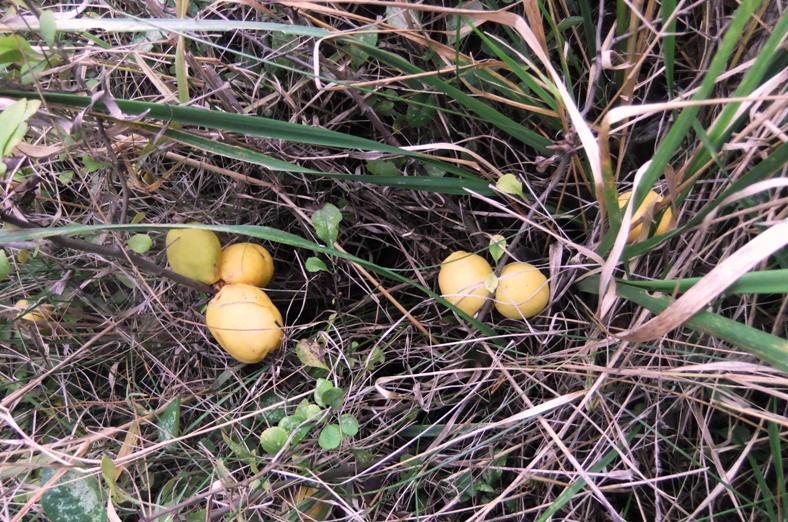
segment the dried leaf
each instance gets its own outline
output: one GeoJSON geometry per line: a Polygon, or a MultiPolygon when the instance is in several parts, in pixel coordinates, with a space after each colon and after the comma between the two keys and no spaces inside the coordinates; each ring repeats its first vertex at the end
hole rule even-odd
{"type": "Polygon", "coordinates": [[[310,339],[302,339],[297,342],[296,347],[296,354],[303,365],[310,367],[314,367],[329,370],[323,359],[322,346],[316,340],[310,339]]]}

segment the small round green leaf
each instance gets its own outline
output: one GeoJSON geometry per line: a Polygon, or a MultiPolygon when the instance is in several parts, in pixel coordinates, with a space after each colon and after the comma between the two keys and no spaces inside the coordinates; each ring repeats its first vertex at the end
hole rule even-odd
{"type": "Polygon", "coordinates": [[[521,181],[513,174],[505,174],[497,181],[496,186],[500,191],[509,194],[523,197],[523,190],[521,181]]]}
{"type": "Polygon", "coordinates": [[[281,450],[287,441],[288,433],[282,427],[274,427],[268,428],[261,434],[260,441],[263,448],[268,454],[275,454],[281,450]]]}
{"type": "Polygon", "coordinates": [[[318,378],[316,386],[314,392],[314,398],[316,403],[322,407],[327,406],[322,397],[325,392],[334,388],[334,385],[328,379],[318,378]]]}
{"type": "Polygon", "coordinates": [[[356,435],[359,430],[359,425],[358,421],[354,415],[350,414],[344,414],[340,416],[339,423],[340,428],[343,434],[351,437],[356,435]]]}
{"type": "Polygon", "coordinates": [[[66,185],[70,184],[73,179],[75,175],[74,170],[63,170],[58,176],[58,181],[63,184],[66,185]]]}
{"type": "Polygon", "coordinates": [[[329,424],[322,429],[319,436],[318,442],[321,448],[325,450],[332,450],[337,448],[341,444],[342,438],[342,433],[338,424],[329,424]]]}
{"type": "Polygon", "coordinates": [[[375,346],[367,357],[366,360],[366,369],[371,370],[385,362],[385,354],[379,346],[375,346]]]}
{"type": "Polygon", "coordinates": [[[96,159],[90,156],[82,156],[82,161],[85,173],[92,173],[97,171],[107,166],[107,164],[96,159]]]}
{"type": "Polygon", "coordinates": [[[283,418],[279,421],[278,426],[285,430],[285,431],[289,433],[296,429],[300,424],[304,422],[305,418],[297,414],[291,416],[287,416],[283,418]]]}
{"type": "Polygon", "coordinates": [[[319,258],[312,256],[307,259],[305,265],[306,270],[311,273],[321,272],[329,272],[329,270],[325,263],[319,258]]]}
{"type": "Polygon", "coordinates": [[[299,404],[297,407],[294,415],[301,417],[305,419],[306,419],[306,413],[307,409],[311,403],[308,399],[303,399],[299,404]]]}
{"type": "Polygon", "coordinates": [[[397,176],[401,175],[400,168],[393,161],[385,160],[369,160],[367,163],[367,170],[370,174],[382,176],[397,176]]]}
{"type": "Polygon", "coordinates": [[[488,249],[491,256],[495,262],[498,262],[501,257],[503,256],[507,242],[505,237],[499,234],[491,236],[489,243],[488,249]]]}
{"type": "Polygon", "coordinates": [[[4,249],[0,249],[0,280],[4,279],[11,273],[12,269],[10,262],[8,258],[4,249]]]}
{"type": "Polygon", "coordinates": [[[311,221],[318,237],[322,240],[329,246],[333,246],[337,239],[339,223],[342,221],[342,216],[340,211],[334,204],[328,203],[325,206],[312,214],[311,221]]]}
{"type": "Polygon", "coordinates": [[[297,444],[306,437],[314,426],[314,423],[304,423],[305,419],[299,415],[293,415],[281,419],[278,426],[284,430],[289,434],[295,431],[292,440],[292,444],[297,444]]]}
{"type": "Polygon", "coordinates": [[[295,434],[293,435],[292,442],[294,445],[297,444],[307,436],[311,430],[316,425],[313,423],[307,423],[297,430],[295,434]]]}
{"type": "Polygon", "coordinates": [[[127,241],[128,247],[135,252],[139,254],[143,254],[149,251],[152,245],[152,239],[146,234],[135,234],[127,241]]]}
{"type": "Polygon", "coordinates": [[[319,406],[304,399],[299,405],[296,410],[295,415],[299,416],[305,419],[312,419],[320,414],[322,410],[319,406]]]}
{"type": "Polygon", "coordinates": [[[490,273],[486,277],[484,281],[484,286],[489,292],[494,293],[497,288],[498,284],[498,278],[494,273],[490,273]]]}
{"type": "Polygon", "coordinates": [[[338,388],[332,388],[322,393],[322,399],[325,404],[330,407],[337,410],[341,408],[344,402],[345,393],[342,389],[338,388]]]}

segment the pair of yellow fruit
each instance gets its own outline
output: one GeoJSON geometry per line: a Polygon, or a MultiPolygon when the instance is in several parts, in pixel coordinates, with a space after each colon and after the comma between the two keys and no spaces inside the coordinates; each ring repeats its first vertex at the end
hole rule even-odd
{"type": "Polygon", "coordinates": [[[169,231],[166,237],[167,259],[173,271],[188,278],[208,284],[213,284],[221,280],[227,283],[242,283],[262,288],[269,283],[273,275],[274,267],[271,255],[264,247],[251,243],[242,243],[234,244],[222,249],[218,236],[210,230],[196,229],[174,229],[169,231]]]}
{"type": "Polygon", "coordinates": [[[222,348],[238,361],[249,364],[258,362],[280,346],[282,336],[283,320],[280,312],[265,292],[259,288],[268,284],[274,273],[273,259],[265,247],[252,243],[239,243],[231,245],[222,250],[218,237],[211,231],[199,229],[176,229],[169,232],[166,239],[168,261],[173,272],[211,285],[223,280],[224,284],[207,306],[206,321],[209,331],[222,348]]]}
{"type": "MultiPolygon", "coordinates": [[[[455,251],[442,262],[438,278],[439,287],[443,297],[469,315],[474,315],[492,295],[492,291],[488,288],[494,270],[483,257],[463,251],[455,251]]],[[[502,268],[495,290],[494,304],[499,313],[510,319],[527,319],[540,313],[548,305],[550,294],[548,280],[539,269],[527,262],[511,262],[502,268]]]]}

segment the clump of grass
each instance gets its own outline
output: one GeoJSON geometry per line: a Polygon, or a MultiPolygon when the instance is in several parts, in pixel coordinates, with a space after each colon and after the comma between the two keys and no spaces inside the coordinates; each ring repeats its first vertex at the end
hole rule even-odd
{"type": "Polygon", "coordinates": [[[0,151],[4,166],[0,269],[3,323],[0,333],[0,495],[3,518],[60,517],[55,505],[67,505],[87,521],[115,513],[122,519],[410,520],[447,519],[783,520],[788,512],[782,442],[786,420],[785,221],[785,54],[782,46],[788,23],[776,2],[547,2],[511,5],[471,2],[464,11],[426,4],[306,3],[286,1],[268,5],[126,2],[121,5],[80,4],[76,19],[63,15],[64,6],[24,4],[0,22],[0,110],[19,100],[41,100],[0,115],[0,151]],[[278,268],[268,293],[286,317],[284,347],[258,365],[238,365],[218,348],[201,325],[212,288],[184,280],[165,269],[164,231],[194,221],[221,234],[224,243],[248,239],[266,243],[278,268]],[[527,322],[504,320],[488,306],[472,319],[435,295],[437,267],[448,252],[461,249],[487,255],[492,236],[506,238],[497,266],[514,259],[532,262],[549,275],[553,292],[549,309],[527,322]],[[642,237],[627,243],[633,213],[651,189],[665,196],[641,223],[642,237]],[[310,217],[329,202],[343,214],[335,238],[317,232],[310,217]],[[47,323],[25,321],[20,298],[33,307],[54,306],[47,323]],[[647,233],[667,206],[674,217],[666,234],[647,233]],[[617,195],[634,190],[630,205],[619,209],[617,195]]]}

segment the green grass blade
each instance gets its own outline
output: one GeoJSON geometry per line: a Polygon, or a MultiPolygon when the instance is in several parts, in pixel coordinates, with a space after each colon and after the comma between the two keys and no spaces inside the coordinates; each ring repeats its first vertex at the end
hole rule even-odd
{"type": "MultiPolygon", "coordinates": [[[[149,117],[184,124],[236,132],[247,135],[292,141],[335,148],[385,152],[414,157],[424,156],[371,140],[325,129],[271,119],[262,117],[223,112],[191,107],[185,107],[120,99],[115,99],[117,104],[121,110],[130,115],[145,115],[149,117]]],[[[0,89],[0,94],[16,98],[42,99],[50,103],[81,109],[91,105],[90,97],[55,93],[41,93],[0,89]]],[[[94,109],[101,109],[105,106],[98,104],[94,109]]]]}
{"type": "MultiPolygon", "coordinates": [[[[55,25],[58,32],[81,32],[97,30],[116,33],[147,32],[153,30],[176,33],[199,32],[229,32],[241,30],[250,31],[280,32],[284,34],[321,38],[332,34],[327,30],[308,26],[266,22],[255,22],[240,20],[171,18],[99,18],[83,17],[68,19],[55,19],[55,25]]],[[[23,20],[0,24],[0,34],[19,32],[33,32],[41,30],[37,17],[27,17],[23,20]]]]}
{"type": "Polygon", "coordinates": [[[747,459],[754,477],[758,486],[760,493],[763,498],[763,506],[770,522],[779,522],[774,509],[776,505],[773,493],[772,492],[766,482],[760,465],[751,452],[747,453],[747,459]]]}
{"type": "Polygon", "coordinates": [[[578,2],[583,22],[583,31],[586,42],[586,48],[587,56],[592,59],[596,56],[596,29],[593,20],[589,2],[585,1],[578,2]]]}
{"type": "Polygon", "coordinates": [[[324,246],[294,234],[270,227],[249,225],[166,224],[113,224],[109,225],[69,225],[61,227],[8,230],[0,229],[0,245],[20,241],[26,241],[64,235],[89,234],[108,230],[133,231],[140,230],[163,231],[180,228],[196,228],[246,236],[338,257],[355,263],[392,280],[410,285],[455,312],[490,339],[493,344],[503,347],[496,331],[487,325],[470,316],[428,288],[413,280],[399,274],[398,272],[329,246],[324,246]]]}
{"type": "MultiPolygon", "coordinates": [[[[496,42],[476,27],[473,32],[481,38],[485,45],[487,45],[500,60],[505,63],[516,76],[532,91],[536,94],[543,103],[553,111],[557,111],[557,104],[554,96],[542,87],[534,76],[508,53],[495,43],[496,42]]],[[[539,80],[548,85],[552,83],[549,79],[543,75],[539,74],[539,80]]]]}
{"type": "MultiPolygon", "coordinates": [[[[675,53],[675,44],[676,38],[671,34],[663,37],[661,43],[663,56],[665,64],[665,75],[669,97],[673,97],[674,89],[675,53]]],[[[676,0],[662,0],[661,9],[662,20],[665,31],[669,33],[675,33],[676,29],[676,21],[675,17],[669,24],[664,25],[676,9],[676,0]]]]}
{"type": "MultiPolygon", "coordinates": [[[[549,26],[554,42],[552,43],[556,49],[564,49],[565,45],[565,40],[563,35],[558,27],[555,18],[545,4],[544,0],[537,0],[543,18],[543,22],[549,26]]],[[[563,74],[562,81],[568,88],[568,92],[574,97],[571,87],[574,84],[567,60],[567,53],[573,57],[574,53],[557,52],[553,54],[558,56],[559,63],[563,74]]],[[[551,43],[547,37],[549,46],[551,43]]]]}
{"type": "MultiPolygon", "coordinates": [[[[688,319],[683,326],[702,333],[707,334],[736,345],[759,359],[784,372],[788,372],[788,341],[744,324],[724,317],[718,314],[704,311],[696,314],[688,319]]],[[[672,298],[651,296],[644,290],[626,285],[617,285],[616,294],[657,314],[663,311],[673,302],[672,298]]],[[[590,277],[577,284],[580,290],[594,294],[598,293],[598,277],[590,277]]]]}
{"type": "MultiPolygon", "coordinates": [[[[703,148],[717,165],[722,169],[723,165],[714,144],[699,121],[696,119],[692,125],[695,134],[701,143],[703,148]]],[[[682,200],[678,200],[679,204],[682,200]]]]}
{"type": "MultiPolygon", "coordinates": [[[[495,109],[486,103],[468,94],[436,76],[426,76],[418,80],[449,96],[473,112],[483,120],[491,124],[527,145],[542,153],[549,153],[548,147],[552,142],[548,139],[515,121],[495,109]]],[[[358,43],[367,53],[384,63],[409,74],[420,74],[426,72],[410,62],[395,54],[369,45],[358,43]]]]}
{"type": "MultiPolygon", "coordinates": [[[[192,147],[198,151],[205,151],[217,155],[265,167],[272,171],[287,172],[293,172],[353,182],[360,182],[383,186],[387,186],[407,190],[416,190],[455,195],[467,195],[467,189],[491,196],[495,194],[489,187],[488,183],[482,180],[469,177],[465,179],[432,177],[426,176],[393,176],[357,175],[325,171],[319,171],[274,158],[245,147],[231,145],[185,132],[171,129],[164,132],[164,135],[173,140],[192,147]]],[[[155,126],[143,125],[147,129],[156,130],[155,126]]],[[[448,167],[444,163],[434,162],[442,167],[448,167]]]]}
{"type": "MultiPolygon", "coordinates": [[[[473,181],[467,185],[456,184],[454,193],[462,193],[462,186],[481,188],[481,183],[478,177],[473,174],[449,164],[432,159],[427,156],[359,137],[330,130],[255,116],[222,112],[212,110],[127,100],[115,99],[118,106],[127,114],[140,115],[174,122],[184,125],[192,125],[235,132],[245,135],[258,136],[336,148],[384,152],[417,158],[429,164],[435,165],[451,173],[460,175],[473,181]]],[[[76,95],[60,94],[43,94],[21,91],[0,89],[0,94],[20,98],[38,99],[42,98],[49,102],[73,108],[83,108],[90,105],[90,98],[76,95]]],[[[432,183],[436,187],[450,188],[454,181],[432,183]]],[[[256,157],[271,166],[276,159],[256,157]]],[[[280,162],[280,169],[285,170],[286,162],[280,162]]],[[[430,185],[421,180],[422,186],[430,185]]],[[[178,135],[185,140],[186,135],[178,135]]],[[[196,137],[191,141],[199,141],[196,137]]],[[[484,189],[489,194],[491,190],[484,189]]]]}
{"type": "MultiPolygon", "coordinates": [[[[488,122],[542,153],[550,152],[546,147],[553,142],[511,119],[487,104],[471,96],[437,77],[427,77],[420,80],[450,96],[488,122]]],[[[124,20],[125,24],[103,25],[95,27],[110,30],[140,31],[154,28],[172,32],[226,30],[233,30],[246,28],[241,22],[231,23],[224,21],[201,21],[197,25],[194,20],[177,20],[167,21],[155,19],[137,20],[124,20]]],[[[424,71],[401,57],[373,46],[350,40],[353,44],[363,48],[369,55],[409,73],[423,73],[424,71]]],[[[322,37],[332,34],[327,31],[299,26],[288,26],[284,24],[258,24],[248,30],[275,31],[294,35],[322,37]]],[[[363,150],[374,150],[394,152],[390,149],[400,150],[393,147],[381,145],[373,147],[368,142],[366,146],[350,146],[346,148],[359,148],[363,150]]],[[[72,27],[64,24],[62,30],[85,30],[84,24],[72,27]]],[[[21,92],[7,91],[0,91],[7,96],[23,96],[21,92]]],[[[123,107],[118,99],[119,105],[125,111],[132,111],[131,106],[123,107]]],[[[86,105],[72,99],[71,103],[77,103],[81,108],[86,105]]],[[[46,96],[73,96],[58,94],[47,94],[46,96]]],[[[137,104],[145,103],[125,100],[126,103],[137,104]]],[[[69,104],[62,97],[60,103],[69,104]]],[[[202,110],[183,107],[177,109],[202,110]]],[[[162,116],[157,116],[166,119],[176,119],[162,116]]],[[[4,26],[0,26],[1,33],[4,26]]]]}
{"type": "Polygon", "coordinates": [[[776,480],[776,495],[777,497],[776,506],[780,515],[778,518],[783,521],[788,514],[788,495],[786,491],[785,469],[784,468],[785,463],[782,456],[782,444],[780,436],[780,428],[776,422],[768,422],[768,430],[771,453],[774,464],[776,480]]]}
{"type": "MultiPolygon", "coordinates": [[[[718,76],[723,73],[728,60],[738,44],[745,27],[762,0],[744,0],[737,9],[698,89],[692,100],[706,100],[711,94],[718,76]]],[[[634,196],[636,208],[642,203],[647,193],[672,159],[674,153],[679,147],[689,131],[701,107],[697,106],[690,106],[682,110],[673,126],[659,146],[651,163],[645,173],[641,184],[634,196]]]]}
{"type": "MultiPolygon", "coordinates": [[[[737,88],[731,96],[736,97],[742,97],[750,95],[760,84],[767,73],[778,54],[785,51],[780,51],[780,46],[788,32],[788,13],[784,13],[759,52],[755,60],[743,76],[737,88]]],[[[729,103],[724,108],[717,119],[713,128],[707,133],[714,151],[718,151],[734,129],[731,123],[741,103],[729,103]]],[[[702,150],[690,166],[687,172],[687,177],[691,176],[707,163],[711,155],[710,150],[702,150]]]]}
{"type": "MultiPolygon", "coordinates": [[[[680,146],[687,135],[701,108],[700,106],[692,106],[684,108],[657,149],[634,195],[635,209],[639,206],[672,159],[675,152],[680,146]]],[[[747,23],[762,0],[743,0],[735,12],[703,79],[692,100],[706,100],[711,94],[717,78],[723,73],[728,59],[736,48],[747,23]]],[[[618,226],[611,226],[599,247],[600,254],[604,256],[609,252],[618,231],[618,226]]]]}
{"type": "MultiPolygon", "coordinates": [[[[725,294],[777,294],[788,293],[788,269],[778,269],[747,273],[727,289],[725,294]]],[[[642,281],[624,280],[618,280],[618,283],[650,290],[670,293],[675,292],[685,292],[695,285],[702,278],[696,277],[679,279],[642,281]]]]}
{"type": "Polygon", "coordinates": [[[616,7],[615,11],[616,15],[616,35],[621,36],[626,32],[629,25],[629,8],[624,0],[616,0],[616,7]]]}

